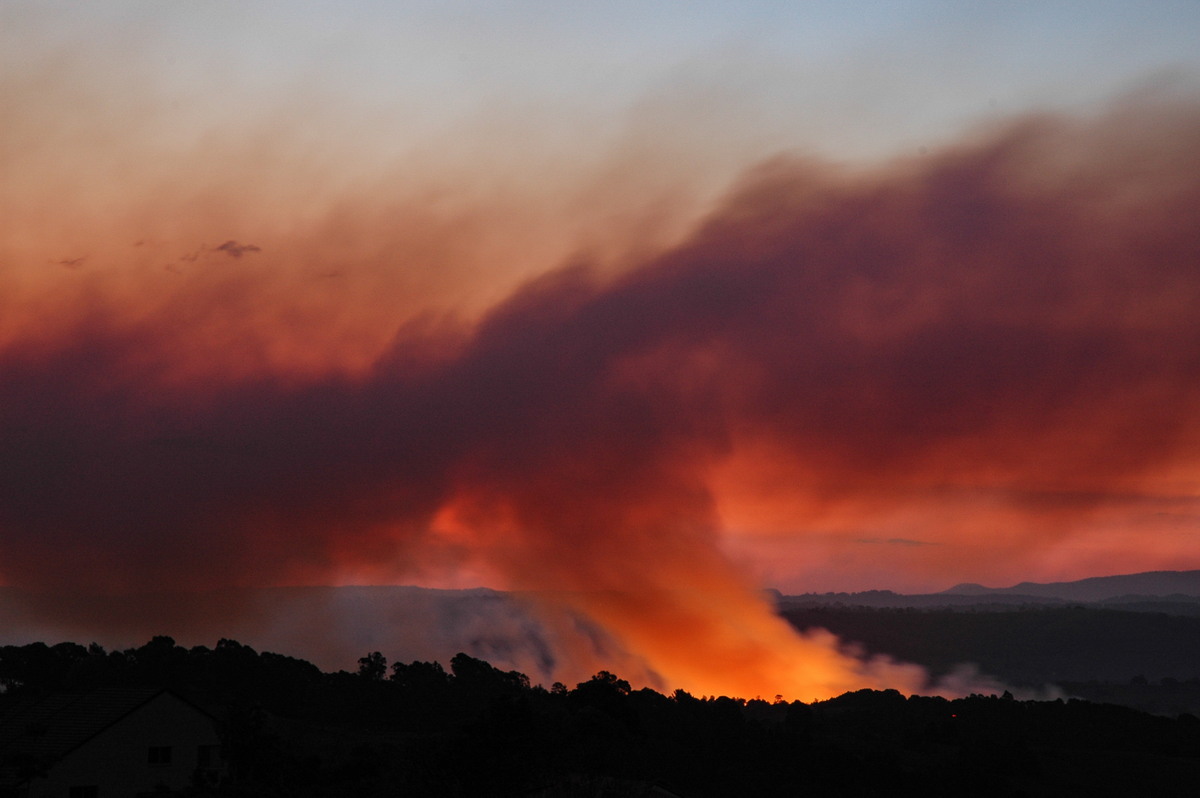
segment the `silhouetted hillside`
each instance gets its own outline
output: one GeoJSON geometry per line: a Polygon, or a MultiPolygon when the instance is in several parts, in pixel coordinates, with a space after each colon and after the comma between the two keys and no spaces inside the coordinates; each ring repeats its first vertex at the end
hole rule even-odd
{"type": "Polygon", "coordinates": [[[940,595],[972,596],[987,596],[1016,595],[1033,597],[1039,599],[1057,599],[1062,601],[1099,602],[1118,597],[1160,597],[1174,595],[1200,597],[1200,570],[1186,571],[1159,571],[1134,574],[1097,577],[1068,582],[1044,583],[1023,582],[1015,586],[1004,588],[990,588],[971,583],[958,584],[940,595]]]}
{"type": "Polygon", "coordinates": [[[964,612],[945,610],[882,609],[825,607],[784,611],[784,617],[799,628],[823,627],[852,642],[862,644],[869,653],[889,655],[926,666],[937,674],[947,673],[958,663],[975,663],[985,672],[1015,684],[1034,686],[1062,681],[1101,680],[1127,681],[1139,675],[1149,679],[1200,677],[1200,618],[1073,607],[1043,607],[1004,612],[964,612]]]}
{"type": "Polygon", "coordinates": [[[973,610],[1003,610],[1022,605],[1093,604],[1136,611],[1151,611],[1193,615],[1200,614],[1200,571],[1159,571],[1136,574],[1088,578],[1072,582],[1044,583],[1023,582],[1007,588],[991,588],[972,583],[962,583],[942,592],[927,594],[901,594],[888,590],[790,595],[769,591],[771,599],[782,609],[835,605],[873,607],[963,608],[973,610]]]}
{"type": "MultiPolygon", "coordinates": [[[[562,616],[547,623],[542,615],[556,602],[541,602],[536,614],[522,596],[493,590],[441,590],[403,586],[285,587],[126,595],[83,595],[0,588],[0,644],[20,644],[39,639],[92,639],[109,648],[126,649],[168,629],[187,646],[226,637],[263,649],[288,652],[329,671],[349,666],[362,651],[389,648],[412,660],[447,660],[460,651],[547,682],[555,678],[585,678],[593,669],[587,661],[570,662],[571,652],[594,648],[597,640],[604,644],[604,632],[564,609],[562,616]]],[[[1008,589],[979,595],[951,593],[904,595],[886,590],[773,597],[782,611],[838,605],[849,607],[955,609],[970,612],[1004,612],[1034,606],[1068,606],[1080,602],[1049,595],[1037,596],[1008,589]]],[[[1102,608],[1200,617],[1200,596],[1177,593],[1148,594],[1115,592],[1101,603],[1102,608]]],[[[1195,572],[1169,572],[1068,583],[1077,587],[1097,583],[1108,586],[1098,593],[1148,587],[1141,576],[1154,576],[1162,590],[1188,581],[1195,572]]],[[[1146,673],[1161,669],[1147,666],[1146,673]]]]}
{"type": "Polygon", "coordinates": [[[1074,582],[1045,584],[1025,583],[1000,590],[965,584],[937,594],[909,595],[880,591],[773,596],[781,614],[800,629],[825,628],[870,653],[921,664],[940,677],[964,663],[1007,684],[1032,688],[1056,687],[1071,695],[1121,704],[1161,714],[1200,713],[1200,571],[1169,571],[1085,579],[1074,582]]]}
{"type": "Polygon", "coordinates": [[[1200,617],[1124,611],[1083,606],[1006,608],[990,607],[986,612],[954,609],[874,608],[837,606],[784,609],[783,616],[799,629],[825,628],[873,655],[885,655],[926,666],[935,677],[943,677],[965,663],[1006,684],[1037,689],[1057,687],[1069,695],[1117,703],[1161,714],[1200,713],[1200,617]]]}
{"type": "Polygon", "coordinates": [[[445,590],[405,586],[310,586],[226,589],[217,591],[113,595],[54,593],[0,587],[0,644],[18,644],[47,638],[96,640],[111,649],[135,646],[166,629],[190,646],[228,636],[261,649],[285,651],[310,661],[327,670],[349,667],[363,651],[391,647],[412,659],[448,659],[459,651],[546,678],[548,652],[560,647],[553,634],[512,594],[487,589],[445,590]]]}
{"type": "MultiPolygon", "coordinates": [[[[532,685],[526,676],[460,653],[444,668],[438,662],[389,663],[379,651],[363,655],[356,672],[324,673],[308,663],[221,640],[215,648],[178,646],[166,636],[121,652],[67,643],[0,647],[0,715],[33,696],[116,685],[164,686],[206,707],[220,723],[227,778],[218,785],[199,786],[188,794],[222,796],[680,796],[934,796],[1189,795],[1200,778],[1200,721],[1191,716],[1167,719],[1115,706],[1076,701],[1037,702],[979,695],[953,701],[863,690],[812,705],[638,690],[604,670],[574,687],[532,685]]],[[[0,759],[10,749],[0,740],[0,759]]]]}

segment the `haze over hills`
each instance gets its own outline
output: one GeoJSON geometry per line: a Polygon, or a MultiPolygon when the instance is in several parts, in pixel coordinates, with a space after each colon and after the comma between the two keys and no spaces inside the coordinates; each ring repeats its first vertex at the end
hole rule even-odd
{"type": "Polygon", "coordinates": [[[521,669],[537,681],[548,676],[556,663],[551,654],[555,636],[512,595],[488,589],[446,590],[408,586],[291,587],[243,588],[215,591],[95,596],[46,594],[12,587],[0,588],[0,644],[21,644],[40,640],[51,644],[61,641],[97,642],[108,648],[136,647],[154,635],[170,635],[182,646],[212,645],[224,637],[256,648],[301,657],[328,671],[354,668],[357,658],[373,650],[383,650],[393,659],[448,662],[460,650],[503,667],[521,669]]]}
{"type": "MultiPolygon", "coordinates": [[[[305,656],[324,668],[350,667],[368,649],[393,648],[394,655],[410,659],[448,657],[460,650],[507,667],[523,667],[533,675],[553,670],[556,638],[566,634],[587,636],[591,648],[602,653],[616,645],[579,617],[551,629],[531,608],[526,597],[489,589],[450,590],[403,586],[248,588],[197,593],[97,596],[55,595],[10,587],[0,588],[0,644],[59,639],[93,639],[110,646],[136,645],[155,634],[172,634],[183,643],[210,644],[220,637],[236,638],[248,644],[305,656]]],[[[1071,582],[1043,583],[1026,582],[998,589],[965,582],[935,594],[901,594],[888,590],[790,595],[767,591],[779,609],[828,605],[886,608],[970,608],[1089,603],[1126,610],[1146,610],[1182,615],[1200,615],[1200,570],[1151,572],[1089,578],[1071,582]]]]}
{"type": "MultiPolygon", "coordinates": [[[[304,658],[326,671],[353,670],[360,656],[379,650],[392,662],[448,661],[459,652],[528,674],[534,683],[576,683],[603,669],[669,692],[612,638],[582,616],[551,613],[530,596],[487,589],[445,590],[403,586],[249,588],[198,593],[98,596],[37,593],[13,587],[0,588],[0,645],[94,641],[109,649],[137,647],[155,635],[168,635],[184,646],[212,646],[224,637],[254,648],[304,658]]],[[[1004,589],[961,584],[937,594],[905,595],[886,590],[785,596],[769,591],[779,614],[798,630],[826,629],[854,650],[925,667],[934,678],[944,678],[966,667],[1004,684],[1038,691],[1063,687],[1077,694],[1157,712],[1200,711],[1200,571],[1168,571],[1101,577],[1051,584],[1021,583],[1004,589]]]]}
{"type": "Polygon", "coordinates": [[[1200,571],[1160,571],[1045,584],[1025,582],[1002,589],[963,584],[939,593],[909,596],[887,591],[776,596],[779,613],[800,630],[826,629],[866,653],[921,664],[936,678],[953,673],[964,664],[1005,684],[1061,691],[1064,695],[1123,705],[1162,715],[1200,714],[1200,571]]]}

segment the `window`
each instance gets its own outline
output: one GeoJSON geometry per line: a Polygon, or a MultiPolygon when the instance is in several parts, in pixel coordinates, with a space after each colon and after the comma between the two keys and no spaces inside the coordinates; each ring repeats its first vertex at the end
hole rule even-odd
{"type": "Polygon", "coordinates": [[[221,748],[217,745],[200,745],[198,748],[198,758],[197,756],[198,767],[207,769],[217,767],[221,748]]]}
{"type": "Polygon", "coordinates": [[[172,755],[172,748],[169,746],[153,746],[148,748],[148,755],[147,762],[151,765],[166,765],[171,763],[172,755]]]}
{"type": "Polygon", "coordinates": [[[97,785],[79,785],[77,786],[70,786],[68,790],[68,798],[98,798],[99,792],[97,785]]]}

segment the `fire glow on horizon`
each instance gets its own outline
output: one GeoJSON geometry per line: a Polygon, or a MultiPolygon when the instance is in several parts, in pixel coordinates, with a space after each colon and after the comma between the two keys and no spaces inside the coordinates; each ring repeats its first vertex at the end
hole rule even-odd
{"type": "Polygon", "coordinates": [[[442,583],[473,573],[501,588],[555,597],[605,629],[651,679],[699,693],[818,698],[861,687],[935,690],[915,667],[857,658],[826,636],[797,636],[756,593],[764,578],[797,589],[834,589],[824,571],[875,586],[923,585],[1195,566],[1200,543],[1200,101],[1162,95],[1086,116],[1031,114],[996,122],[926,154],[851,168],[812,158],[773,158],[744,173],[718,198],[637,191],[637,156],[583,188],[565,189],[579,174],[487,179],[445,166],[347,178],[274,130],[196,145],[203,156],[142,158],[104,128],[62,143],[73,160],[38,138],[36,121],[6,121],[3,270],[0,274],[0,581],[37,589],[110,592],[271,584],[442,583]]]}

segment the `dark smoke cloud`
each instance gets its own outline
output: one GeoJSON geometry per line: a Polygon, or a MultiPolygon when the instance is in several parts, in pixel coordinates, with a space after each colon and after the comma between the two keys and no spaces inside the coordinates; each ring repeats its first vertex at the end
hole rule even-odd
{"type": "MultiPolygon", "coordinates": [[[[62,318],[0,350],[0,559],[8,583],[106,590],[318,581],[355,564],[400,578],[428,564],[482,556],[517,588],[566,591],[665,590],[733,580],[714,544],[721,530],[711,470],[750,443],[760,443],[807,480],[798,489],[819,501],[852,500],[877,513],[918,496],[977,491],[1006,496],[1037,530],[1038,513],[1070,513],[1117,492],[1141,491],[1161,468],[1197,466],[1200,375],[1200,110],[1185,104],[1118,111],[1088,123],[1035,117],[930,157],[856,173],[796,160],[773,160],[749,174],[686,242],[613,278],[575,264],[528,283],[470,329],[409,325],[366,374],[295,377],[267,370],[221,379],[219,366],[234,355],[214,345],[201,383],[173,355],[190,330],[170,313],[128,320],[120,307],[65,309],[62,318]]],[[[222,313],[214,298],[255,291],[250,281],[226,285],[200,313],[222,313]]],[[[231,241],[217,248],[235,257],[258,248],[231,241]]]]}

